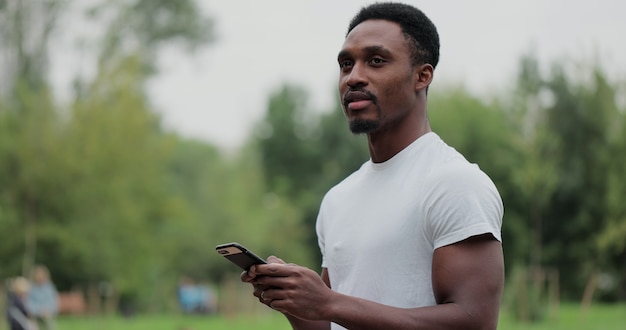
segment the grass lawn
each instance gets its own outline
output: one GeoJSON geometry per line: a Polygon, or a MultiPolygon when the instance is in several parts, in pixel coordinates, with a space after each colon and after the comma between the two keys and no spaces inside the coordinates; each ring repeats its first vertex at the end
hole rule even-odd
{"type": "MultiPolygon", "coordinates": [[[[111,317],[62,317],[58,319],[57,330],[189,330],[214,329],[241,330],[248,329],[271,330],[286,330],[291,329],[287,321],[277,313],[268,312],[253,316],[241,316],[235,317],[213,316],[163,315],[144,315],[131,318],[111,317]]],[[[558,330],[562,329],[575,330],[592,330],[596,329],[609,330],[626,330],[626,305],[593,305],[586,315],[581,315],[579,305],[561,305],[557,314],[540,323],[526,324],[515,323],[506,312],[501,313],[499,330],[558,330]]],[[[0,330],[6,330],[6,324],[1,324],[0,330]]]]}
{"type": "Polygon", "coordinates": [[[270,330],[291,329],[287,321],[280,315],[269,314],[264,316],[243,316],[230,318],[218,316],[162,315],[147,315],[131,318],[112,317],[96,318],[64,318],[59,320],[57,330],[107,330],[111,329],[118,330],[182,330],[221,329],[235,330],[242,329],[251,329],[270,330]]]}
{"type": "Polygon", "coordinates": [[[579,305],[575,304],[569,304],[565,305],[561,305],[559,311],[555,315],[547,316],[543,322],[527,324],[516,322],[510,318],[506,312],[501,313],[499,325],[499,329],[506,330],[592,330],[600,329],[605,330],[622,330],[626,329],[626,305],[622,304],[604,305],[593,305],[586,313],[582,313],[579,305]]]}

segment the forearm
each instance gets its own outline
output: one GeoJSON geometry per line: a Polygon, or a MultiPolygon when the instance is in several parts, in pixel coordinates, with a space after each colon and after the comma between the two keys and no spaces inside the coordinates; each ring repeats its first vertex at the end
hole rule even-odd
{"type": "Polygon", "coordinates": [[[328,319],[346,328],[354,330],[359,329],[484,329],[496,329],[498,316],[497,307],[495,311],[478,312],[474,310],[470,310],[457,303],[441,304],[434,306],[406,309],[392,307],[361,299],[344,296],[334,302],[329,310],[328,319]]]}
{"type": "Polygon", "coordinates": [[[284,314],[290,323],[294,330],[326,330],[330,329],[330,322],[326,321],[315,321],[303,320],[288,314],[284,314]]]}

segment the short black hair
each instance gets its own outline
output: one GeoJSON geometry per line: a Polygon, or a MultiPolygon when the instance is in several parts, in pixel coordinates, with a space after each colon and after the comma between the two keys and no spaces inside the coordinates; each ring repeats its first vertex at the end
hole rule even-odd
{"type": "Polygon", "coordinates": [[[428,63],[434,67],[438,64],[439,56],[439,36],[436,27],[428,17],[420,10],[410,5],[399,3],[386,2],[372,4],[361,9],[350,22],[346,36],[358,25],[367,20],[378,19],[385,20],[396,23],[401,27],[403,33],[407,39],[411,53],[413,65],[428,63]]]}

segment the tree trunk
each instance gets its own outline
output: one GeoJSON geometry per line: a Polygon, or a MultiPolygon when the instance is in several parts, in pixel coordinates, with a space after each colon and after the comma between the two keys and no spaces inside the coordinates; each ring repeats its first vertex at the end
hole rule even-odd
{"type": "Polygon", "coordinates": [[[22,267],[22,272],[23,276],[28,277],[31,275],[35,260],[37,245],[36,222],[31,208],[27,206],[24,211],[24,251],[22,267]]]}
{"type": "Polygon", "coordinates": [[[595,291],[597,287],[597,278],[598,276],[596,271],[593,271],[585,287],[581,303],[581,310],[583,317],[587,313],[591,305],[595,291]]]}

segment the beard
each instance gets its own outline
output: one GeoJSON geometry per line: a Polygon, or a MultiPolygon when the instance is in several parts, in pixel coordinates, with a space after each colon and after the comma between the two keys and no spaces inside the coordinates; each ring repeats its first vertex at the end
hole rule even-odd
{"type": "Polygon", "coordinates": [[[349,124],[350,131],[355,134],[366,134],[374,131],[378,129],[380,125],[379,121],[373,120],[356,119],[350,121],[349,124]]]}
{"type": "Polygon", "coordinates": [[[349,120],[349,127],[350,131],[354,134],[366,134],[374,131],[378,129],[381,124],[379,118],[381,117],[381,113],[380,109],[377,104],[378,98],[371,92],[363,88],[355,88],[357,89],[350,88],[343,96],[343,105],[344,113],[348,118],[350,117],[348,108],[349,104],[345,101],[348,97],[349,93],[356,93],[367,96],[368,99],[372,101],[373,105],[376,106],[376,113],[378,117],[377,119],[363,119],[357,118],[349,120]]]}

